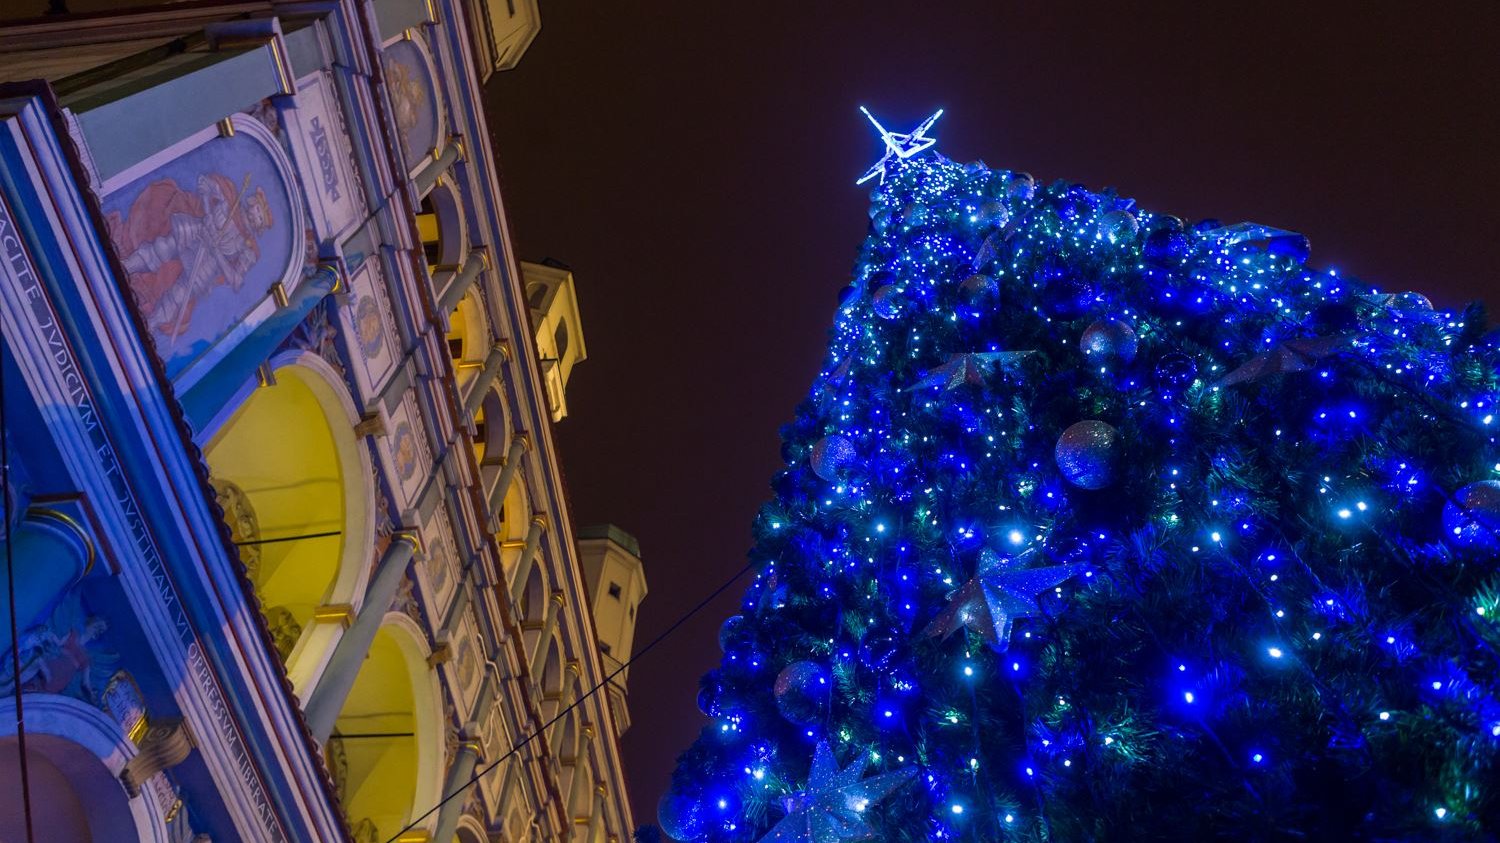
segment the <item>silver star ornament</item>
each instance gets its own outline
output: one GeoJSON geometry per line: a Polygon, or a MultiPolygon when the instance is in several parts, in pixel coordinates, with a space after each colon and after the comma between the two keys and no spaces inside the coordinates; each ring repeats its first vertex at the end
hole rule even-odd
{"type": "Polygon", "coordinates": [[[864,813],[870,806],[886,797],[914,776],[916,771],[911,766],[863,779],[868,757],[863,753],[842,770],[838,768],[834,755],[826,741],[820,741],[816,747],[806,789],[785,799],[786,816],[761,839],[760,843],[837,843],[867,839],[875,834],[864,813]]]}
{"type": "Polygon", "coordinates": [[[929,371],[916,383],[904,391],[913,391],[927,387],[941,387],[947,392],[965,384],[980,385],[992,374],[996,366],[1009,367],[1034,352],[1029,350],[1008,352],[979,352],[952,354],[946,362],[929,371]]]}
{"type": "Polygon", "coordinates": [[[928,636],[946,639],[959,629],[967,627],[979,633],[996,653],[1008,650],[1014,619],[1040,615],[1038,598],[1042,593],[1082,571],[1083,565],[1067,565],[1024,569],[1011,567],[1002,562],[991,550],[981,551],[979,566],[975,575],[955,592],[948,605],[925,629],[928,636]]]}

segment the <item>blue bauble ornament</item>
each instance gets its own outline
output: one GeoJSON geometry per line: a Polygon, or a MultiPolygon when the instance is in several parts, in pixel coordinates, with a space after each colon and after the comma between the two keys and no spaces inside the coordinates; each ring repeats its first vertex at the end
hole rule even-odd
{"type": "Polygon", "coordinates": [[[1080,275],[1070,273],[1049,282],[1043,288],[1043,297],[1048,310],[1054,315],[1061,318],[1071,318],[1082,314],[1096,298],[1097,291],[1092,281],[1080,275]]]}
{"type": "Polygon", "coordinates": [[[1076,423],[1065,430],[1056,443],[1055,460],[1064,477],[1071,483],[1084,489],[1095,490],[1107,487],[1115,481],[1120,454],[1118,433],[1114,427],[1103,421],[1089,420],[1076,423]]]}
{"type": "Polygon", "coordinates": [[[1452,500],[1445,505],[1442,518],[1445,536],[1453,543],[1462,547],[1483,550],[1500,549],[1500,480],[1483,480],[1464,486],[1454,494],[1452,500]]]}
{"type": "Polygon", "coordinates": [[[902,294],[895,286],[887,284],[878,288],[872,296],[872,306],[876,314],[882,319],[891,320],[898,318],[901,314],[903,302],[902,294]]]}
{"type": "Polygon", "coordinates": [[[1008,208],[1000,201],[991,200],[983,203],[978,207],[973,215],[973,222],[980,227],[1002,227],[1008,223],[1010,216],[1008,208]]]}
{"type": "Polygon", "coordinates": [[[1117,362],[1127,364],[1134,360],[1138,347],[1138,339],[1135,331],[1128,323],[1114,318],[1105,318],[1094,322],[1087,327],[1080,339],[1080,346],[1085,356],[1091,363],[1098,364],[1117,362]]]}
{"type": "Polygon", "coordinates": [[[732,615],[721,624],[718,634],[718,642],[722,652],[728,653],[733,650],[744,646],[751,637],[750,621],[741,615],[732,615]]]}
{"type": "Polygon", "coordinates": [[[857,461],[857,454],[854,444],[846,437],[835,434],[831,434],[818,440],[812,447],[810,457],[810,465],[814,473],[825,481],[836,482],[842,479],[857,461]]]}
{"type": "Polygon", "coordinates": [[[959,284],[960,294],[965,302],[970,305],[978,305],[997,296],[999,292],[999,285],[991,276],[983,274],[973,274],[959,284]]]}
{"type": "Polygon", "coordinates": [[[700,682],[700,686],[697,697],[697,703],[700,710],[705,716],[714,717],[719,715],[719,702],[722,697],[724,690],[723,684],[713,675],[707,675],[700,682]]]}
{"type": "Polygon", "coordinates": [[[1124,210],[1117,209],[1108,211],[1099,217],[1097,228],[1100,238],[1114,244],[1130,242],[1136,237],[1139,227],[1138,223],[1133,214],[1124,210]]]}
{"type": "Polygon", "coordinates": [[[832,690],[832,681],[827,671],[819,664],[809,661],[797,661],[786,666],[778,675],[774,683],[773,692],[778,710],[786,720],[800,726],[808,726],[821,722],[826,714],[832,690]]]}
{"type": "Polygon", "coordinates": [[[1147,235],[1143,248],[1143,256],[1147,262],[1157,266],[1165,266],[1180,263],[1189,255],[1190,244],[1186,235],[1179,231],[1166,228],[1159,228],[1147,235]]]}
{"type": "Polygon", "coordinates": [[[702,806],[698,800],[686,796],[673,787],[663,794],[658,804],[658,822],[664,833],[673,839],[685,843],[702,838],[707,831],[702,806]]]}
{"type": "Polygon", "coordinates": [[[1267,241],[1266,250],[1269,255],[1287,259],[1297,263],[1304,263],[1310,255],[1310,242],[1306,236],[1295,233],[1287,233],[1272,237],[1267,241]]]}
{"type": "Polygon", "coordinates": [[[1196,362],[1188,355],[1177,352],[1171,352],[1163,355],[1157,362],[1154,373],[1158,387],[1168,392],[1179,392],[1189,387],[1194,382],[1197,372],[1196,362]]]}
{"type": "Polygon", "coordinates": [[[1034,197],[1035,183],[1032,177],[1026,173],[1011,173],[1007,179],[1005,187],[1007,197],[1023,201],[1029,201],[1034,197]]]}

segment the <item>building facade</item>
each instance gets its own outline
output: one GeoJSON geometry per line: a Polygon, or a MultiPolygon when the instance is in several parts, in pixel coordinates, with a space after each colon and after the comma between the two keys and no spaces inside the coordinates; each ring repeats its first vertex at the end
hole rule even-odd
{"type": "Polygon", "coordinates": [[[522,266],[514,254],[479,92],[483,79],[514,64],[539,27],[534,0],[332,0],[187,3],[0,24],[0,384],[4,415],[4,581],[0,581],[0,840],[85,841],[626,841],[632,828],[617,740],[628,723],[623,673],[645,584],[635,540],[611,527],[574,532],[550,427],[566,414],[566,377],[585,354],[571,271],[555,263],[522,266]]]}

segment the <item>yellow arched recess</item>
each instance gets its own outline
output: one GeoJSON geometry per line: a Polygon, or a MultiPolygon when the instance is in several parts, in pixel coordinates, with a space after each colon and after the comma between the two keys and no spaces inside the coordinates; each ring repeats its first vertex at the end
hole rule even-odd
{"type": "Polygon", "coordinates": [[[440,708],[423,655],[409,631],[389,621],[379,632],[358,675],[327,746],[327,756],[345,812],[356,840],[390,840],[418,813],[434,805],[441,776],[435,763],[442,744],[439,726],[440,708]]]}
{"type": "Polygon", "coordinates": [[[364,481],[358,443],[340,405],[339,390],[327,377],[300,364],[276,369],[274,383],[257,388],[208,443],[205,453],[214,488],[271,630],[276,649],[299,689],[321,668],[339,618],[316,622],[351,601],[359,585],[361,564],[367,553],[364,481]]]}
{"type": "Polygon", "coordinates": [[[471,290],[460,302],[449,317],[449,330],[445,337],[461,391],[483,366],[490,344],[481,302],[471,290]]]}
{"type": "Polygon", "coordinates": [[[417,229],[424,253],[424,258],[430,271],[436,265],[440,262],[442,255],[442,239],[439,219],[430,197],[423,199],[420,211],[416,216],[417,229]]]}

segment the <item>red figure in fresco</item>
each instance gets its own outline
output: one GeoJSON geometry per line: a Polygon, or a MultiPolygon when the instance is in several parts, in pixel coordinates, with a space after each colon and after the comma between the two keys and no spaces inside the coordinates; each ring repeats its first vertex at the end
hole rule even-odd
{"type": "Polygon", "coordinates": [[[218,172],[199,175],[193,192],[182,189],[173,178],[152,182],[135,198],[125,216],[112,211],[107,218],[111,236],[121,255],[139,306],[152,328],[173,340],[187,331],[195,303],[215,286],[226,284],[237,291],[260,255],[258,239],[272,227],[272,211],[262,188],[251,190],[248,174],[240,185],[218,172]]]}

